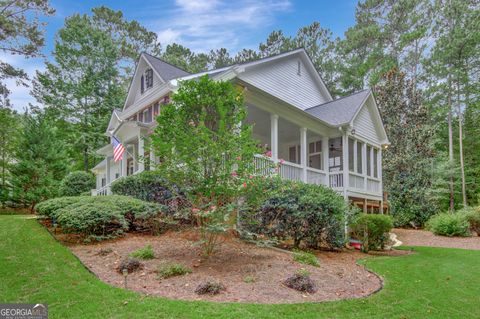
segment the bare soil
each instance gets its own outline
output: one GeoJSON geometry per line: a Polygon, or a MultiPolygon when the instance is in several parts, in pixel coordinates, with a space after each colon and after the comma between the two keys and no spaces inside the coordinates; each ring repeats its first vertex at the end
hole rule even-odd
{"type": "Polygon", "coordinates": [[[391,231],[397,235],[397,239],[401,241],[403,246],[429,246],[434,247],[457,248],[475,250],[480,250],[480,236],[464,237],[453,237],[437,236],[430,232],[425,230],[401,229],[395,229],[391,231]]]}
{"type": "Polygon", "coordinates": [[[124,287],[124,277],[115,270],[118,264],[132,252],[147,245],[152,245],[156,259],[142,261],[144,269],[128,275],[126,288],[143,293],[175,299],[192,300],[204,300],[224,302],[274,303],[291,303],[324,301],[363,297],[378,291],[382,286],[381,278],[356,264],[357,259],[367,256],[357,251],[333,252],[316,252],[320,262],[320,267],[304,265],[294,261],[291,253],[257,246],[243,242],[235,238],[227,238],[219,246],[216,254],[207,259],[201,258],[201,250],[197,243],[199,234],[191,231],[172,232],[158,236],[150,236],[135,234],[130,234],[120,239],[90,245],[74,244],[69,245],[74,254],[94,273],[105,282],[118,287],[124,287]],[[283,285],[284,280],[301,268],[306,268],[319,289],[316,293],[311,294],[299,292],[283,285]],[[180,263],[192,269],[192,273],[180,276],[159,280],[155,271],[158,265],[165,262],[180,263]],[[214,296],[205,295],[199,296],[194,291],[197,286],[208,280],[218,281],[226,287],[226,291],[214,296]]]}

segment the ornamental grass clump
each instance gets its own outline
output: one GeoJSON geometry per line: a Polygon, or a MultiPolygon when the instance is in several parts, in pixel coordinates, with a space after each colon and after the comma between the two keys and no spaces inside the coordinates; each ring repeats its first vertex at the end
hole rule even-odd
{"type": "Polygon", "coordinates": [[[155,255],[153,249],[151,245],[148,245],[143,248],[141,248],[131,253],[130,254],[131,257],[133,257],[145,260],[151,259],[155,258],[155,255]]]}
{"type": "Polygon", "coordinates": [[[293,253],[293,259],[298,262],[303,264],[310,265],[317,267],[320,266],[318,259],[314,254],[309,252],[296,249],[293,253]]]}
{"type": "Polygon", "coordinates": [[[192,271],[191,269],[181,264],[175,263],[167,263],[163,264],[160,264],[157,269],[158,279],[163,279],[176,276],[179,276],[191,273],[192,271]]]}

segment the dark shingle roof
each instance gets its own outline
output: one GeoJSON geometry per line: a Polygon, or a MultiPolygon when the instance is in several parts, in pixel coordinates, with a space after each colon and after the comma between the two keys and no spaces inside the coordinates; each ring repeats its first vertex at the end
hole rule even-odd
{"type": "Polygon", "coordinates": [[[152,66],[162,78],[164,81],[168,81],[174,79],[189,75],[189,73],[170,64],[158,58],[144,52],[145,57],[152,66]]]}
{"type": "Polygon", "coordinates": [[[356,113],[370,93],[370,90],[367,89],[353,94],[348,96],[337,99],[323,104],[306,109],[305,112],[306,112],[334,126],[338,126],[346,124],[350,122],[353,118],[356,113]]]}

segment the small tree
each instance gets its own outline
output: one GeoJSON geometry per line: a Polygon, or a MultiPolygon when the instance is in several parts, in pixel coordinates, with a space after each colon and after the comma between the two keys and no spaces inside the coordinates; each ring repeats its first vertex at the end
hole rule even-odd
{"type": "MultiPolygon", "coordinates": [[[[204,245],[215,243],[217,234],[226,230],[236,210],[232,208],[241,194],[245,179],[250,177],[253,172],[253,155],[258,152],[255,141],[251,138],[251,126],[241,124],[246,115],[246,111],[241,90],[234,86],[229,82],[216,82],[205,76],[198,79],[182,82],[177,93],[173,95],[171,103],[164,106],[157,120],[158,125],[151,137],[153,147],[162,160],[158,168],[167,179],[176,184],[185,187],[194,207],[193,211],[202,229],[202,238],[204,245]]],[[[210,254],[213,249],[204,246],[205,252],[210,254]]]]}
{"type": "Polygon", "coordinates": [[[88,192],[95,187],[95,179],[93,175],[89,173],[82,171],[76,171],[68,174],[62,181],[60,187],[60,195],[65,196],[79,196],[83,193],[88,192]]]}
{"type": "Polygon", "coordinates": [[[23,131],[20,134],[16,157],[16,161],[11,170],[14,195],[14,199],[21,204],[28,206],[33,210],[35,204],[43,200],[53,197],[57,195],[60,182],[66,173],[68,164],[63,144],[59,140],[56,135],[56,131],[44,117],[40,111],[37,115],[25,114],[24,119],[23,131]]]}

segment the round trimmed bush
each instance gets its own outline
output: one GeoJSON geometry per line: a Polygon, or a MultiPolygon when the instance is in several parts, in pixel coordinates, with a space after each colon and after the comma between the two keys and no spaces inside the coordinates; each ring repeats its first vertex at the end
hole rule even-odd
{"type": "Polygon", "coordinates": [[[380,214],[368,214],[362,213],[354,217],[350,226],[350,230],[353,237],[362,241],[363,243],[362,247],[364,251],[375,250],[384,248],[389,239],[389,233],[393,226],[393,221],[392,216],[380,214]]]}
{"type": "MultiPolygon", "coordinates": [[[[347,209],[344,199],[331,189],[320,185],[307,184],[283,180],[270,184],[272,188],[259,208],[251,207],[241,213],[240,221],[242,226],[249,232],[283,240],[293,239],[295,248],[302,243],[306,246],[314,248],[319,246],[332,249],[341,247],[344,243],[344,219],[347,209]]],[[[258,196],[265,196],[264,193],[258,196]]]]}
{"type": "Polygon", "coordinates": [[[91,191],[91,189],[95,188],[95,177],[91,174],[84,171],[76,171],[68,174],[62,181],[60,187],[60,194],[63,196],[79,196],[83,194],[91,191]]]}
{"type": "Polygon", "coordinates": [[[426,228],[436,235],[446,236],[451,237],[457,236],[464,237],[470,236],[469,230],[470,226],[464,214],[456,213],[441,213],[430,218],[426,224],[426,228]]]}

